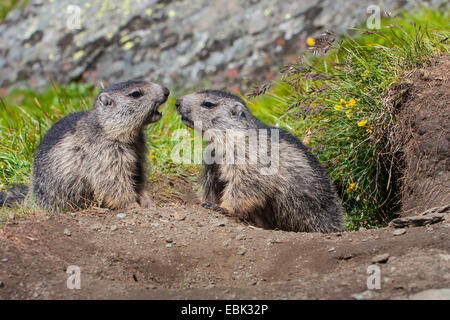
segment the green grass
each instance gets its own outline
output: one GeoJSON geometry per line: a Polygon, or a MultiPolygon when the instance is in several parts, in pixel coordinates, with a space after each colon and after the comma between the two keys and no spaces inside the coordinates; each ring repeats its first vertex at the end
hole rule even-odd
{"type": "MultiPolygon", "coordinates": [[[[395,125],[395,116],[383,103],[389,88],[401,81],[405,71],[425,64],[432,55],[448,52],[449,14],[447,9],[441,12],[423,8],[417,12],[382,21],[382,29],[375,32],[366,30],[355,30],[353,37],[346,37],[334,43],[327,54],[318,56],[307,54],[302,55],[302,62],[282,71],[279,79],[266,93],[247,100],[249,108],[258,118],[271,125],[278,125],[294,133],[308,145],[327,169],[343,201],[347,215],[347,229],[383,226],[391,219],[395,209],[396,176],[394,168],[389,166],[392,157],[389,140],[386,136],[395,125]],[[354,106],[347,105],[349,101],[354,101],[354,106]]],[[[12,183],[29,181],[33,153],[43,135],[53,123],[68,113],[91,108],[98,89],[86,84],[71,84],[67,86],[54,85],[40,92],[28,90],[10,90],[0,103],[0,188],[12,183]]],[[[163,110],[164,115],[162,120],[150,126],[147,131],[149,150],[148,159],[151,179],[164,175],[184,175],[192,178],[198,175],[200,165],[180,165],[170,160],[170,155],[177,141],[172,136],[177,129],[185,128],[175,110],[174,99],[182,94],[182,90],[175,90],[163,110]]]]}
{"type": "Polygon", "coordinates": [[[21,1],[21,3],[19,3],[19,0],[1,0],[0,3],[0,21],[2,21],[11,10],[18,4],[19,4],[19,8],[22,9],[26,6],[27,2],[28,1],[21,1]]]}

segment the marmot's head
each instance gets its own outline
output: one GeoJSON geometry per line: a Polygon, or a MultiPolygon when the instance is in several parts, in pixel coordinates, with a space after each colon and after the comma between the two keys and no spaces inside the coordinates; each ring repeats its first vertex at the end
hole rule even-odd
{"type": "Polygon", "coordinates": [[[142,81],[132,80],[111,85],[101,91],[98,95],[95,102],[93,110],[99,126],[111,137],[117,137],[131,135],[140,130],[146,125],[161,120],[162,114],[156,109],[166,101],[170,93],[168,89],[158,84],[142,81]]]}
{"type": "Polygon", "coordinates": [[[241,98],[226,92],[215,90],[204,90],[181,97],[176,102],[177,112],[181,115],[183,123],[189,127],[194,129],[194,123],[201,122],[203,132],[210,129],[222,130],[231,129],[247,129],[253,127],[252,123],[256,120],[247,108],[245,103],[241,98]]]}

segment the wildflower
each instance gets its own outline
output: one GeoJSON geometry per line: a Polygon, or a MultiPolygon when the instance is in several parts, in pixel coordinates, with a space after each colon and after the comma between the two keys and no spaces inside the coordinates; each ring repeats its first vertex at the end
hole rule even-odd
{"type": "Polygon", "coordinates": [[[355,183],[350,183],[349,187],[346,189],[347,194],[348,193],[351,192],[354,188],[355,187],[355,183]]]}
{"type": "Polygon", "coordinates": [[[346,112],[345,112],[348,119],[352,118],[351,117],[351,113],[350,115],[351,111],[352,110],[346,110],[346,112]]]}
{"type": "Polygon", "coordinates": [[[356,103],[356,102],[353,98],[351,99],[348,101],[347,100],[346,107],[351,107],[355,105],[356,103]]]}
{"type": "Polygon", "coordinates": [[[371,71],[368,70],[364,71],[361,75],[361,77],[365,80],[367,76],[370,72],[371,71]]]}
{"type": "Polygon", "coordinates": [[[342,105],[338,104],[335,104],[337,105],[334,105],[334,109],[338,111],[342,109],[342,105]]]}
{"type": "Polygon", "coordinates": [[[314,46],[316,43],[315,39],[311,37],[308,37],[306,42],[308,46],[314,46]]]}
{"type": "Polygon", "coordinates": [[[151,149],[150,154],[149,156],[152,161],[155,157],[155,153],[153,149],[152,151],[151,149]]]}
{"type": "Polygon", "coordinates": [[[367,131],[367,132],[371,134],[372,132],[373,134],[373,130],[374,128],[375,127],[371,126],[365,130],[367,131]]]}
{"type": "Polygon", "coordinates": [[[345,100],[341,98],[340,101],[341,104],[346,104],[346,101],[345,100]]]}
{"type": "Polygon", "coordinates": [[[357,123],[357,124],[359,127],[363,127],[367,124],[368,120],[362,120],[357,123]]]}

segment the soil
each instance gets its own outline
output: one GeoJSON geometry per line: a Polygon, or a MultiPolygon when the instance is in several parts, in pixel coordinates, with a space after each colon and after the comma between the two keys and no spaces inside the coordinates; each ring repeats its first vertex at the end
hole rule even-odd
{"type": "MultiPolygon", "coordinates": [[[[209,211],[200,206],[194,183],[188,178],[162,177],[150,190],[157,206],[152,209],[138,209],[126,211],[92,210],[62,214],[35,213],[23,218],[11,217],[0,230],[0,299],[197,299],[399,299],[437,297],[450,299],[449,290],[438,290],[450,287],[450,215],[447,209],[442,211],[442,221],[424,226],[400,229],[391,227],[330,234],[298,233],[259,229],[218,213],[209,211]],[[81,289],[67,289],[68,267],[74,265],[80,268],[81,289]],[[369,290],[367,284],[373,272],[367,268],[373,264],[380,268],[380,289],[369,290]]],[[[433,205],[448,204],[448,111],[448,87],[449,61],[448,55],[424,70],[413,74],[412,86],[400,112],[403,125],[407,124],[416,138],[406,158],[407,170],[404,208],[417,214],[433,205]]]]}
{"type": "Polygon", "coordinates": [[[450,143],[450,54],[434,58],[428,67],[415,70],[408,75],[403,83],[399,87],[403,88],[403,100],[399,105],[397,117],[399,125],[396,135],[396,144],[401,146],[404,164],[404,169],[402,173],[402,192],[401,199],[403,215],[415,215],[428,208],[450,204],[450,153],[449,149],[450,143]]]}

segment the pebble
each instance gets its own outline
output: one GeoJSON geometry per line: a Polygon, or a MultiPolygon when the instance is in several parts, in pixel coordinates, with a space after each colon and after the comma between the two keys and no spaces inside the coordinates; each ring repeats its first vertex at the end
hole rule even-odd
{"type": "Polygon", "coordinates": [[[379,255],[378,255],[372,258],[372,263],[386,263],[388,260],[390,256],[388,253],[383,254],[379,255]]]}
{"type": "Polygon", "coordinates": [[[166,246],[167,248],[171,248],[173,245],[173,243],[167,243],[166,246]]]}
{"type": "Polygon", "coordinates": [[[373,297],[373,294],[371,290],[366,290],[366,291],[359,293],[354,294],[350,295],[355,299],[358,300],[362,300],[369,299],[373,297]]]}
{"type": "Polygon", "coordinates": [[[10,220],[14,220],[15,218],[15,214],[11,213],[10,215],[9,213],[9,218],[10,220]]]}
{"type": "Polygon", "coordinates": [[[173,243],[173,239],[169,238],[168,237],[165,241],[168,243],[173,243]]]}
{"type": "Polygon", "coordinates": [[[118,229],[119,228],[115,225],[113,225],[110,227],[111,231],[114,231],[118,229]]]}
{"type": "Polygon", "coordinates": [[[237,253],[239,255],[244,255],[247,251],[248,250],[244,248],[240,248],[237,253]]]}
{"type": "Polygon", "coordinates": [[[102,228],[102,224],[98,223],[96,223],[92,225],[91,228],[92,230],[96,231],[101,229],[102,228]]]}
{"type": "Polygon", "coordinates": [[[398,236],[402,235],[406,233],[406,229],[402,228],[400,229],[396,229],[393,233],[394,236],[398,236]]]}
{"type": "Polygon", "coordinates": [[[8,262],[8,258],[4,258],[3,257],[2,262],[8,262]]]}
{"type": "Polygon", "coordinates": [[[180,221],[184,220],[186,217],[186,215],[181,213],[176,212],[175,214],[174,212],[174,216],[175,220],[180,221]]]}
{"type": "Polygon", "coordinates": [[[64,235],[69,236],[71,236],[71,233],[69,229],[65,228],[64,231],[64,235]]]}
{"type": "Polygon", "coordinates": [[[332,252],[336,250],[334,249],[336,248],[332,247],[328,249],[328,252],[332,252]]]}
{"type": "Polygon", "coordinates": [[[245,235],[241,234],[239,234],[234,238],[237,240],[244,240],[245,239],[245,235]]]}
{"type": "Polygon", "coordinates": [[[127,215],[124,213],[118,213],[117,216],[118,218],[122,219],[126,217],[127,215]]]}

